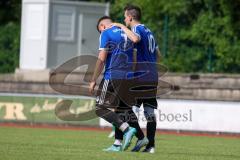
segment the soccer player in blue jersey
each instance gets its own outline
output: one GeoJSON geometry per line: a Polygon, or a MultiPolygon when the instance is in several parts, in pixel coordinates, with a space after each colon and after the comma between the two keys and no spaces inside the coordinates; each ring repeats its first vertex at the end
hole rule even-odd
{"type": "MultiPolygon", "coordinates": [[[[115,26],[111,26],[112,22],[111,17],[105,16],[100,18],[97,24],[97,29],[101,34],[99,38],[99,50],[98,61],[97,61],[94,74],[89,86],[89,92],[93,94],[97,79],[105,66],[103,78],[100,84],[97,92],[96,105],[96,114],[100,117],[113,124],[117,128],[123,132],[125,136],[122,148],[121,146],[123,142],[117,141],[108,149],[105,151],[115,151],[126,150],[130,143],[133,136],[136,132],[136,129],[141,130],[137,121],[132,123],[129,121],[125,121],[115,112],[108,108],[121,109],[126,109],[130,110],[128,105],[123,102],[119,97],[118,92],[123,84],[127,81],[127,73],[131,71],[132,67],[131,62],[132,62],[133,46],[132,42],[128,40],[126,35],[121,28],[115,26]],[[114,84],[119,84],[115,87],[114,84]],[[131,125],[132,127],[128,126],[131,125]]],[[[136,114],[134,119],[137,119],[136,114]]],[[[143,136],[145,134],[139,133],[143,136]]]]}
{"type": "MultiPolygon", "coordinates": [[[[137,63],[139,63],[136,73],[141,70],[150,70],[150,74],[147,76],[143,76],[138,79],[140,83],[144,82],[149,83],[149,81],[154,82],[150,84],[155,84],[157,89],[158,81],[158,74],[157,69],[155,65],[151,65],[146,68],[146,66],[142,65],[145,62],[155,63],[159,62],[160,57],[160,53],[159,49],[152,32],[145,25],[140,23],[141,17],[141,11],[139,7],[132,5],[127,5],[124,10],[125,12],[124,14],[126,26],[118,23],[113,23],[113,25],[120,27],[126,34],[130,40],[134,43],[137,50],[137,63]],[[131,27],[131,30],[130,30],[126,27],[131,27]]],[[[151,98],[144,98],[138,99],[136,106],[140,107],[143,103],[144,110],[144,114],[147,120],[147,139],[139,140],[137,141],[136,146],[131,151],[139,151],[142,147],[146,145],[146,147],[143,152],[155,153],[155,142],[156,122],[156,118],[154,113],[154,109],[157,109],[157,104],[156,95],[151,98]]],[[[121,134],[118,129],[115,134],[121,134]]],[[[143,87],[142,90],[145,90],[150,88],[143,87]]]]}

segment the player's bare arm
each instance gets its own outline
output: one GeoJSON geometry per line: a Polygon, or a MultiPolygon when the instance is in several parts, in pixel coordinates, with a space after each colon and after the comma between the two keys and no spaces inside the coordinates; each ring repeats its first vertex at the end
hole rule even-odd
{"type": "Polygon", "coordinates": [[[90,83],[89,86],[89,91],[93,96],[94,92],[94,89],[96,85],[96,81],[103,70],[105,61],[107,57],[107,52],[104,50],[100,50],[97,62],[96,63],[95,69],[90,83]]]}
{"type": "Polygon", "coordinates": [[[140,38],[133,32],[124,25],[120,23],[115,23],[111,24],[121,28],[126,34],[129,39],[134,43],[138,43],[140,40],[140,38]]]}

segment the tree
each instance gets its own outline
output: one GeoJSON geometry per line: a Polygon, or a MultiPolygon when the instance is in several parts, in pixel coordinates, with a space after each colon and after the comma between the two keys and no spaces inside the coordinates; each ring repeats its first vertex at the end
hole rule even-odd
{"type": "Polygon", "coordinates": [[[14,72],[15,68],[18,67],[19,62],[19,58],[20,38],[20,27],[21,7],[21,1],[19,0],[6,0],[4,1],[0,1],[0,53],[0,73],[5,73],[14,72]]]}
{"type": "MultiPolygon", "coordinates": [[[[236,9],[240,7],[240,0],[221,0],[217,1],[211,0],[168,0],[164,1],[150,0],[140,1],[142,0],[134,0],[130,2],[138,5],[142,8],[143,14],[142,22],[144,23],[154,32],[160,47],[164,51],[164,45],[162,42],[167,40],[168,55],[163,59],[163,63],[169,67],[170,71],[175,72],[221,72],[238,73],[240,69],[240,52],[239,43],[240,23],[239,19],[240,11],[236,9]],[[168,30],[168,37],[164,36],[165,32],[167,32],[162,30],[167,26],[168,30]],[[170,21],[163,21],[167,17],[170,21]]],[[[115,19],[120,20],[123,15],[123,7],[129,2],[126,0],[115,1],[113,5],[111,14],[115,19]]]]}
{"type": "Polygon", "coordinates": [[[9,22],[20,23],[21,13],[21,0],[3,0],[1,1],[0,2],[0,25],[3,25],[9,23],[9,22]]]}

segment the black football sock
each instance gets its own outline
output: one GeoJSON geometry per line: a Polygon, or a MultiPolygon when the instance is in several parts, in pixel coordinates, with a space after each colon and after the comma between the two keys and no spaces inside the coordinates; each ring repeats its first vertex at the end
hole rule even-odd
{"type": "Polygon", "coordinates": [[[123,133],[120,129],[116,128],[115,131],[115,139],[123,140],[123,133]]]}
{"type": "Polygon", "coordinates": [[[150,107],[144,107],[144,113],[147,120],[147,137],[149,141],[148,146],[147,144],[146,148],[154,147],[155,145],[155,140],[156,124],[156,118],[154,113],[154,109],[150,107]]]}
{"type": "Polygon", "coordinates": [[[156,126],[156,122],[147,122],[147,137],[149,141],[148,146],[147,144],[147,148],[154,147],[155,145],[155,138],[156,126]]]}

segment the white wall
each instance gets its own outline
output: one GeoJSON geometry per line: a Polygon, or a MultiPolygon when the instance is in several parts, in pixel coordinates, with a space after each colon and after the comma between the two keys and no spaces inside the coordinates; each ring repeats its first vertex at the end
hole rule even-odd
{"type": "Polygon", "coordinates": [[[48,21],[49,3],[42,1],[43,2],[35,1],[23,0],[22,5],[22,16],[21,33],[20,66],[21,69],[44,69],[46,68],[47,56],[46,57],[47,52],[48,26],[48,21]]]}
{"type": "Polygon", "coordinates": [[[62,64],[68,60],[79,55],[88,54],[96,55],[98,46],[98,40],[99,34],[96,30],[96,24],[98,19],[109,12],[109,3],[101,3],[59,0],[22,0],[22,12],[21,35],[20,60],[20,69],[25,70],[42,70],[54,68],[62,64]]]}

